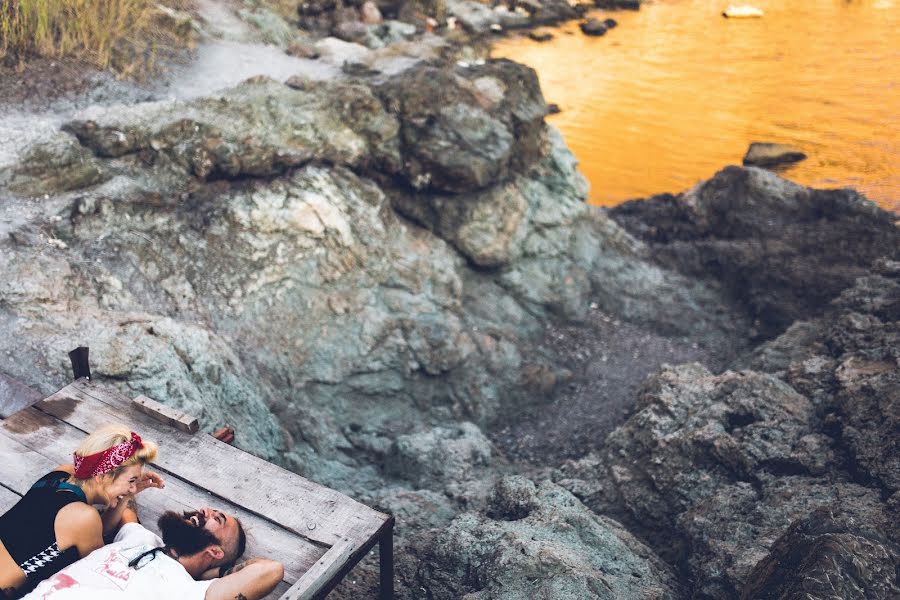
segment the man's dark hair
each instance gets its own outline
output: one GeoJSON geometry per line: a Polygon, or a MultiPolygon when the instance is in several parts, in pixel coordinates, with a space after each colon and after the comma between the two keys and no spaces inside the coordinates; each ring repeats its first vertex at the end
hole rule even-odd
{"type": "Polygon", "coordinates": [[[234,518],[238,528],[238,535],[234,558],[230,561],[232,564],[237,562],[244,553],[246,549],[247,538],[242,524],[239,519],[234,518]]]}
{"type": "Polygon", "coordinates": [[[167,511],[158,519],[158,526],[162,535],[163,541],[166,547],[175,551],[178,556],[189,556],[197,553],[211,545],[221,545],[220,541],[209,531],[202,527],[198,527],[186,522],[184,516],[172,511],[167,511]]]}

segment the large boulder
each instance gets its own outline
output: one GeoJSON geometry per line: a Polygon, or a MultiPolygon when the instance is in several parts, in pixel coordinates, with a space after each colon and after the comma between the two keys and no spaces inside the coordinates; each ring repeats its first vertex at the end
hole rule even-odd
{"type": "MultiPolygon", "coordinates": [[[[807,518],[798,521],[774,543],[771,554],[754,569],[742,594],[742,600],[779,600],[791,598],[840,598],[844,600],[885,600],[900,597],[900,583],[897,579],[897,573],[900,568],[900,546],[885,539],[882,533],[870,524],[861,523],[842,513],[822,509],[814,512],[807,518]]],[[[898,515],[894,514],[893,521],[884,521],[883,526],[895,528],[898,515]]]]}
{"type": "Polygon", "coordinates": [[[666,369],[646,382],[633,417],[607,437],[601,452],[564,464],[554,478],[597,511],[614,516],[642,535],[661,555],[691,572],[694,598],[785,597],[756,584],[762,576],[773,585],[781,577],[769,573],[781,563],[790,582],[771,589],[804,589],[803,574],[821,570],[833,556],[835,574],[853,597],[890,597],[892,583],[888,574],[896,561],[895,546],[900,540],[896,527],[891,527],[900,494],[897,486],[900,428],[897,409],[900,287],[898,262],[884,259],[831,303],[822,317],[798,323],[738,363],[756,369],[714,375],[695,364],[666,369]],[[844,525],[804,537],[788,532],[788,524],[809,519],[819,509],[844,515],[844,525]],[[857,549],[870,567],[848,570],[850,557],[857,549]],[[797,562],[807,552],[813,552],[810,564],[797,562]]]}
{"type": "Polygon", "coordinates": [[[867,272],[877,258],[893,254],[900,245],[900,231],[894,223],[896,217],[851,190],[816,190],[793,184],[770,172],[754,168],[728,167],[706,182],[678,196],[664,195],[645,200],[628,202],[609,211],[611,217],[637,237],[650,244],[658,260],[689,275],[714,280],[747,307],[762,338],[775,337],[795,321],[823,312],[829,301],[867,272]]]}
{"type": "Polygon", "coordinates": [[[412,188],[456,193],[481,190],[509,179],[510,170],[524,170],[542,156],[545,129],[543,120],[547,110],[535,72],[523,65],[503,59],[484,64],[452,70],[429,67],[406,71],[392,78],[378,89],[389,112],[397,114],[401,122],[400,142],[404,159],[401,174],[412,188]]]}
{"type": "Polygon", "coordinates": [[[547,481],[537,485],[523,478],[500,479],[494,490],[488,508],[489,515],[465,513],[421,544],[418,580],[422,591],[430,598],[504,599],[539,598],[580,599],[675,599],[684,597],[672,570],[615,521],[592,513],[567,491],[547,481]]]}

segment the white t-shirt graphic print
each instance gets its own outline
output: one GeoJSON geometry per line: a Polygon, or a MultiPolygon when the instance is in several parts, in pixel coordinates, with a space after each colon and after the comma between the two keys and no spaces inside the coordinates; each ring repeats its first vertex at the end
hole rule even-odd
{"type": "Polygon", "coordinates": [[[118,533],[114,542],[95,551],[43,582],[22,600],[113,600],[117,599],[142,600],[203,600],[212,581],[195,581],[179,563],[161,552],[156,553],[152,560],[148,557],[141,561],[142,566],[138,569],[127,567],[130,561],[146,551],[163,545],[160,538],[139,524],[131,523],[123,526],[118,533]]]}

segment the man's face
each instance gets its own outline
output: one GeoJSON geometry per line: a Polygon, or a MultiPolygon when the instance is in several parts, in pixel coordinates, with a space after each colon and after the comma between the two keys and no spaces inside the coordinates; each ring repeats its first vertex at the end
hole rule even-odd
{"type": "Polygon", "coordinates": [[[189,521],[208,531],[218,539],[230,560],[238,557],[233,557],[239,533],[239,526],[237,520],[232,516],[216,509],[205,507],[191,513],[185,513],[189,521]]]}
{"type": "Polygon", "coordinates": [[[170,510],[160,517],[158,524],[165,544],[182,556],[195,554],[210,546],[219,546],[224,553],[224,563],[235,559],[239,526],[234,517],[218,510],[206,508],[179,514],[170,510]]]}

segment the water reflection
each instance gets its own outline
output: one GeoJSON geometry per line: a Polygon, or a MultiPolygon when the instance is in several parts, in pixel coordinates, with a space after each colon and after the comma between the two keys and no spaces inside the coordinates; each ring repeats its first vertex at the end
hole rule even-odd
{"type": "Polygon", "coordinates": [[[608,205],[630,198],[686,189],[727,164],[738,164],[751,141],[770,141],[801,146],[810,158],[783,173],[787,178],[816,187],[854,186],[883,206],[900,212],[900,28],[900,10],[893,0],[850,1],[840,0],[753,0],[767,14],[761,19],[727,20],[720,15],[728,0],[658,0],[636,12],[613,13],[621,25],[602,38],[581,36],[576,23],[565,24],[552,42],[541,44],[521,37],[498,43],[493,55],[513,58],[537,69],[547,101],[558,103],[564,112],[549,119],[562,130],[592,185],[591,202],[608,205]]]}

